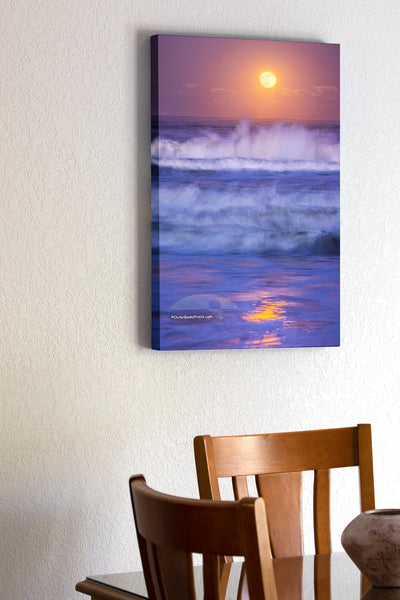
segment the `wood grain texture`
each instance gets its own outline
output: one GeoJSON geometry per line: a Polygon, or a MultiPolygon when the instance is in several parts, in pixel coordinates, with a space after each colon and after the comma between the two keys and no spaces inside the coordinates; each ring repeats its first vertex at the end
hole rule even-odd
{"type": "Polygon", "coordinates": [[[217,478],[241,475],[254,475],[262,473],[278,473],[353,466],[358,464],[357,428],[345,428],[242,436],[212,437],[213,459],[217,478]]]}
{"type": "Polygon", "coordinates": [[[361,509],[366,510],[374,508],[374,488],[372,454],[371,427],[367,423],[354,427],[255,435],[212,437],[208,435],[195,437],[194,444],[196,467],[201,498],[220,498],[219,479],[223,477],[232,477],[235,498],[240,499],[247,491],[247,476],[255,476],[258,492],[265,502],[273,557],[281,557],[304,555],[302,512],[302,471],[314,471],[313,513],[315,552],[328,554],[331,550],[330,509],[330,469],[359,466],[361,509]]]}
{"type": "Polygon", "coordinates": [[[375,508],[374,478],[373,473],[372,440],[371,426],[366,424],[362,424],[358,426],[358,447],[359,463],[360,495],[361,511],[364,512],[375,508]]]}
{"type": "Polygon", "coordinates": [[[313,506],[314,526],[315,548],[317,554],[325,554],[331,552],[330,517],[330,470],[326,469],[322,469],[314,471],[314,483],[313,506]]]}
{"type": "Polygon", "coordinates": [[[304,555],[302,507],[302,473],[294,473],[277,473],[260,475],[256,476],[257,486],[260,496],[264,498],[266,504],[273,557],[280,557],[304,555]]]}
{"type": "Polygon", "coordinates": [[[239,501],[193,500],[159,493],[147,486],[143,476],[137,475],[130,478],[130,487],[133,510],[145,578],[150,600],[195,600],[195,593],[191,552],[204,554],[204,600],[222,600],[225,590],[220,581],[220,557],[226,554],[245,557],[250,597],[254,600],[277,600],[265,506],[262,498],[245,498],[239,501]]]}

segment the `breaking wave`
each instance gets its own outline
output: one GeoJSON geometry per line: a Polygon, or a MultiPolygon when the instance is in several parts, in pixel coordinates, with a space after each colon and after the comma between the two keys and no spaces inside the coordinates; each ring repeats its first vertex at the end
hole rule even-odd
{"type": "Polygon", "coordinates": [[[275,171],[339,171],[339,142],[329,129],[310,128],[300,124],[275,123],[269,126],[251,126],[247,121],[241,121],[233,130],[221,132],[209,129],[200,135],[183,140],[170,139],[161,137],[153,141],[151,149],[153,163],[161,167],[168,167],[183,170],[229,170],[233,171],[246,170],[275,171]]]}

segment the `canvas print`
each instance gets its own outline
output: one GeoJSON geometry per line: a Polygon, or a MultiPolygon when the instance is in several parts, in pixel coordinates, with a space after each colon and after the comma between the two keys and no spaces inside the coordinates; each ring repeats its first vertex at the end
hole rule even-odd
{"type": "Polygon", "coordinates": [[[161,350],[312,347],[338,346],[340,342],[340,101],[339,44],[163,35],[151,38],[152,83],[152,347],[161,350]]]}

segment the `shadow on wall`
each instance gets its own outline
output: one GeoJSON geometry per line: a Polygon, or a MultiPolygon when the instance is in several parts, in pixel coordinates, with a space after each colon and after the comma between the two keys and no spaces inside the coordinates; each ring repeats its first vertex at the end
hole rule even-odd
{"type": "Polygon", "coordinates": [[[132,147],[132,153],[135,158],[133,175],[134,179],[132,188],[136,190],[135,199],[135,213],[136,221],[135,236],[132,229],[132,246],[131,251],[136,255],[136,278],[134,282],[136,289],[132,291],[138,293],[137,313],[134,317],[136,325],[136,337],[139,345],[149,348],[151,347],[151,156],[150,149],[151,141],[150,100],[150,37],[153,32],[132,30],[135,41],[135,72],[131,74],[134,97],[132,104],[132,114],[127,125],[135,130],[134,142],[136,149],[132,147]]]}

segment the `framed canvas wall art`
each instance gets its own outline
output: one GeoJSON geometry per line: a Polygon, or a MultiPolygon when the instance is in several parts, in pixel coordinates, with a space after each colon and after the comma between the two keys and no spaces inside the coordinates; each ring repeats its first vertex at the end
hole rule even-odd
{"type": "Polygon", "coordinates": [[[151,37],[152,91],[152,347],[161,350],[172,350],[338,346],[340,342],[340,109],[339,45],[335,44],[166,35],[151,37]]]}

